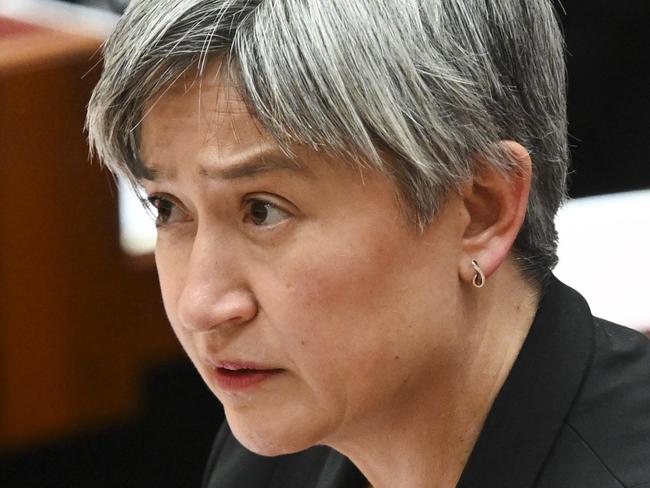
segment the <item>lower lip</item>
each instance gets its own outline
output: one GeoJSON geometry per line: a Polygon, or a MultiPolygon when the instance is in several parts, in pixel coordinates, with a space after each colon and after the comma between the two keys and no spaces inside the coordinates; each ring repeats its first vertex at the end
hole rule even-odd
{"type": "Polygon", "coordinates": [[[219,387],[225,390],[234,391],[239,391],[247,389],[259,384],[272,377],[282,372],[282,370],[230,370],[222,368],[218,368],[214,370],[214,376],[219,387]]]}

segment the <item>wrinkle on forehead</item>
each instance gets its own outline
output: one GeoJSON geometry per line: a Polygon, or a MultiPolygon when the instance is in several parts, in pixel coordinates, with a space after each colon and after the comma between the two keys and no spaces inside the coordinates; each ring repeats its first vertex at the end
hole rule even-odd
{"type": "Polygon", "coordinates": [[[218,58],[206,67],[202,77],[198,77],[196,70],[188,70],[159,97],[152,100],[147,108],[143,124],[147,126],[147,119],[154,114],[158,121],[169,121],[169,127],[183,118],[182,123],[197,131],[200,136],[201,145],[211,152],[216,150],[220,156],[233,150],[240,151],[242,146],[258,145],[262,148],[271,145],[278,148],[277,143],[252,112],[249,106],[243,98],[241,85],[230,67],[225,67],[223,62],[218,58]],[[187,110],[189,104],[195,104],[196,110],[187,110]]]}
{"type": "Polygon", "coordinates": [[[198,165],[197,169],[226,166],[273,154],[284,155],[280,160],[294,160],[295,154],[287,154],[250,111],[233,76],[226,76],[218,63],[212,63],[199,80],[192,71],[177,80],[151,107],[142,127],[141,151],[142,163],[149,172],[152,179],[174,178],[176,166],[191,161],[198,165]]]}

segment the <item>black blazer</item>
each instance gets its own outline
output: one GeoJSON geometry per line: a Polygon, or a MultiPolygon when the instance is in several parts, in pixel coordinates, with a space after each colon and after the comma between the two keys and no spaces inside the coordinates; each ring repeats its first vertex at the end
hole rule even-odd
{"type": "MultiPolygon", "coordinates": [[[[640,333],[593,317],[586,302],[578,293],[552,277],[548,283],[532,326],[521,351],[504,385],[496,398],[456,488],[650,488],[650,341],[640,333]]],[[[253,454],[238,444],[225,422],[217,436],[206,470],[203,488],[353,488],[366,486],[364,478],[349,460],[332,449],[320,446],[295,454],[270,458],[253,454]]]]}

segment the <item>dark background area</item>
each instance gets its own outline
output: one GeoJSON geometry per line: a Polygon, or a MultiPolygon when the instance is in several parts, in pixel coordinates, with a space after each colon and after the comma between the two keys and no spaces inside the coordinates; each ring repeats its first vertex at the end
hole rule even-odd
{"type": "Polygon", "coordinates": [[[646,0],[631,0],[616,2],[601,0],[562,0],[566,14],[561,14],[568,50],[569,91],[568,96],[569,129],[573,169],[570,188],[572,197],[650,188],[650,158],[647,146],[650,135],[650,97],[648,93],[650,85],[650,3],[646,0]]]}
{"type": "MultiPolygon", "coordinates": [[[[648,26],[650,22],[650,2],[643,0],[613,2],[602,0],[563,0],[560,12],[568,47],[569,93],[569,113],[573,170],[571,180],[571,196],[577,197],[597,194],[650,188],[650,157],[646,146],[650,132],[650,67],[650,39],[648,26]]],[[[142,381],[146,402],[139,415],[128,422],[62,439],[26,452],[13,453],[0,458],[0,486],[56,488],[151,487],[165,488],[198,486],[211,441],[222,418],[220,407],[186,359],[153,370],[142,381]]]]}
{"type": "Polygon", "coordinates": [[[10,488],[141,488],[151,487],[164,488],[198,487],[212,440],[223,418],[222,409],[195,371],[189,360],[182,359],[153,370],[142,382],[147,401],[140,414],[127,423],[108,426],[103,429],[71,436],[26,452],[13,453],[0,458],[0,486],[10,488]]]}

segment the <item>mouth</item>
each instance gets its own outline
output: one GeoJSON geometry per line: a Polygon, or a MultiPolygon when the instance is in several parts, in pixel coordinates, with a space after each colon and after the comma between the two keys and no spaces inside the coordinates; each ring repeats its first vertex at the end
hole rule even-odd
{"type": "Polygon", "coordinates": [[[220,388],[227,391],[239,391],[249,389],[278,375],[284,371],[283,369],[267,368],[249,364],[229,362],[220,362],[213,366],[213,377],[220,388]]]}

